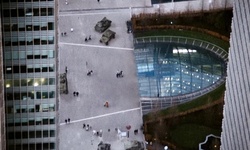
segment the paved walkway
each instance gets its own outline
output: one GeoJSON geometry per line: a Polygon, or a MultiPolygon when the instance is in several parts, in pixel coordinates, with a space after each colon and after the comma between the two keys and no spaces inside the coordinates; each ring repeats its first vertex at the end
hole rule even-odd
{"type": "Polygon", "coordinates": [[[141,0],[130,2],[123,0],[118,0],[114,1],[108,0],[103,0],[99,3],[94,0],[68,0],[68,5],[62,0],[59,4],[59,72],[64,73],[66,65],[68,69],[67,75],[68,79],[69,94],[64,94],[60,95],[59,106],[59,150],[96,150],[98,142],[102,141],[110,143],[113,150],[125,150],[124,145],[127,140],[135,140],[144,141],[144,136],[139,129],[139,134],[134,135],[133,131],[140,128],[142,122],[141,109],[140,109],[136,66],[133,53],[133,39],[132,35],[126,32],[126,26],[125,22],[131,18],[131,11],[129,7],[133,5],[138,6],[145,6],[145,1],[141,0]],[[96,22],[103,18],[104,16],[113,21],[110,29],[116,31],[116,38],[111,41],[108,47],[99,42],[101,34],[93,30],[96,22]],[[131,124],[129,138],[119,138],[114,128],[118,128],[122,131],[127,131],[126,126],[131,124]],[[101,138],[93,135],[92,131],[87,131],[83,129],[83,124],[89,124],[93,130],[103,130],[103,135],[101,138]],[[121,70],[125,73],[123,78],[116,78],[116,74],[117,70],[121,70]],[[109,101],[110,107],[106,109],[103,105],[105,101],[109,101]],[[71,124],[64,124],[66,118],[70,118],[71,124]],[[92,40],[85,42],[85,37],[87,37],[91,35],[92,40]],[[93,74],[89,76],[86,75],[89,70],[93,70],[93,74]],[[73,96],[74,91],[79,92],[79,97],[73,96]],[[61,36],[60,32],[67,32],[67,36],[61,36]],[[107,8],[119,8],[113,10],[107,8]],[[70,32],[71,28],[73,28],[74,32],[70,32]]]}

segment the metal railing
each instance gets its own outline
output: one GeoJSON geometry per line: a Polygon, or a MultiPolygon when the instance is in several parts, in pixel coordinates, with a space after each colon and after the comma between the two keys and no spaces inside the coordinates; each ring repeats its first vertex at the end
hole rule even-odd
{"type": "MultiPolygon", "coordinates": [[[[144,114],[146,114],[155,110],[165,109],[166,108],[181,104],[192,100],[208,93],[225,83],[226,77],[226,73],[223,77],[213,84],[208,87],[192,93],[177,96],[165,97],[154,97],[156,98],[148,97],[141,97],[140,101],[143,115],[144,114]]],[[[186,44],[201,47],[214,53],[221,58],[226,62],[228,61],[228,54],[225,50],[218,46],[214,44],[205,41],[199,40],[192,38],[173,36],[151,36],[149,37],[145,37],[135,38],[134,43],[135,44],[145,43],[158,42],[169,42],[173,43],[186,44]]]]}
{"type": "Polygon", "coordinates": [[[135,38],[134,40],[134,44],[144,43],[161,42],[167,42],[174,43],[185,44],[189,45],[196,46],[203,48],[212,52],[221,58],[226,62],[228,61],[228,53],[222,48],[212,43],[202,40],[187,37],[173,36],[146,36],[148,37],[143,37],[135,38]]]}

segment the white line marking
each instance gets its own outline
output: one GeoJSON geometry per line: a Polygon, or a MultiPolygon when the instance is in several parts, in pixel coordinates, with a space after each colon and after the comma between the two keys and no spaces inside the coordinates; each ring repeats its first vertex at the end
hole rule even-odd
{"type": "Polygon", "coordinates": [[[103,48],[110,49],[114,49],[129,50],[133,50],[133,48],[127,48],[117,47],[103,46],[94,45],[80,44],[69,43],[59,42],[59,44],[69,45],[78,46],[92,47],[103,48]]]}
{"type": "MultiPolygon", "coordinates": [[[[125,110],[115,112],[107,114],[96,116],[95,117],[91,117],[83,119],[76,120],[69,122],[71,123],[75,123],[83,121],[95,119],[99,118],[113,115],[122,113],[138,110],[142,108],[139,107],[137,108],[136,108],[125,110]]],[[[60,123],[60,126],[65,125],[67,124],[65,123],[60,123]]]]}
{"type": "Polygon", "coordinates": [[[127,9],[111,10],[113,11],[107,10],[96,10],[92,11],[94,10],[88,11],[65,11],[59,12],[59,16],[77,16],[81,15],[79,16],[84,15],[95,15],[110,14],[115,14],[128,13],[129,8],[125,8],[127,9]]]}

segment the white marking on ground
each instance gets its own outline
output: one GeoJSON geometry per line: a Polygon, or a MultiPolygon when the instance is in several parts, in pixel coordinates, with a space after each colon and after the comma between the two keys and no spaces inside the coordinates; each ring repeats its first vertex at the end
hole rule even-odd
{"type": "MultiPolygon", "coordinates": [[[[71,123],[75,123],[83,121],[95,119],[103,117],[105,117],[118,114],[127,112],[134,111],[141,109],[139,106],[138,108],[136,108],[125,110],[115,112],[102,115],[91,117],[77,120],[71,121],[69,122],[71,123]]],[[[60,126],[65,125],[67,124],[65,123],[60,123],[60,126]]]]}
{"type": "Polygon", "coordinates": [[[120,9],[116,10],[109,11],[111,10],[99,11],[101,10],[83,11],[75,11],[77,12],[71,11],[59,12],[59,16],[72,16],[87,15],[95,15],[100,14],[98,15],[103,14],[110,14],[114,13],[113,14],[117,13],[121,14],[119,13],[128,13],[128,10],[131,10],[128,8],[124,9],[120,9]]]}
{"type": "Polygon", "coordinates": [[[135,50],[132,48],[127,48],[117,47],[103,46],[93,45],[81,44],[67,43],[63,42],[59,42],[59,44],[69,45],[74,46],[79,46],[92,47],[103,48],[110,49],[114,49],[129,50],[135,50]]]}

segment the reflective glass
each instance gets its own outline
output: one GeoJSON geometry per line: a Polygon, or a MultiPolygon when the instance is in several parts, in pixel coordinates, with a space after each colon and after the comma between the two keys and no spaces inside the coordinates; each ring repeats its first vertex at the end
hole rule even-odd
{"type": "Polygon", "coordinates": [[[225,72],[226,64],[223,60],[213,53],[209,51],[199,47],[182,44],[166,43],[156,43],[143,43],[135,44],[135,57],[137,66],[140,94],[143,97],[163,97],[183,95],[195,92],[210,86],[224,76],[225,72]]]}

